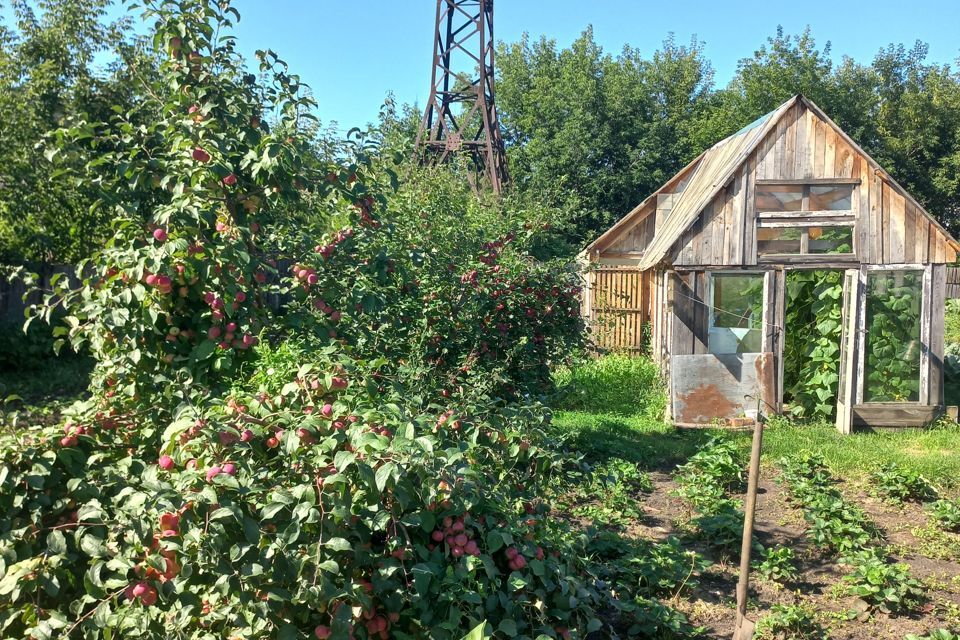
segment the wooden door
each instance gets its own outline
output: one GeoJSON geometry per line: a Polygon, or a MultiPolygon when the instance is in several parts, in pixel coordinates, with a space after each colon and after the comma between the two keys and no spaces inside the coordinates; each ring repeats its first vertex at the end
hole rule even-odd
{"type": "Polygon", "coordinates": [[[860,355],[858,349],[861,306],[860,299],[862,295],[860,270],[851,269],[844,272],[842,324],[836,426],[839,432],[845,434],[852,433],[853,417],[853,408],[857,400],[858,375],[860,355]]]}

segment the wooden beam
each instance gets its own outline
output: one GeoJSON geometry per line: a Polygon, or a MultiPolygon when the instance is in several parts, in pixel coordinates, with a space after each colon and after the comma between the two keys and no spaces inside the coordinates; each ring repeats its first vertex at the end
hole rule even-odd
{"type": "Polygon", "coordinates": [[[857,405],[853,407],[853,427],[923,427],[935,421],[944,411],[943,406],[933,405],[922,405],[914,403],[872,403],[870,404],[857,405]]]}
{"type": "Polygon", "coordinates": [[[758,263],[766,268],[775,268],[779,267],[798,270],[809,269],[832,270],[844,270],[859,265],[858,259],[852,254],[795,254],[791,255],[781,255],[761,256],[758,263]]]}
{"type": "Polygon", "coordinates": [[[853,227],[856,221],[852,218],[848,216],[837,219],[829,219],[823,218],[808,222],[802,221],[795,221],[773,220],[762,219],[758,221],[758,226],[762,228],[787,228],[810,227],[853,227]]]}
{"type": "Polygon", "coordinates": [[[796,185],[859,185],[862,181],[858,178],[801,178],[799,179],[757,179],[755,182],[757,186],[773,186],[796,185]]]}
{"type": "Polygon", "coordinates": [[[812,211],[767,212],[758,213],[757,217],[762,220],[767,219],[795,219],[799,221],[805,218],[848,218],[851,224],[855,222],[855,212],[852,210],[816,210],[812,211]]]}

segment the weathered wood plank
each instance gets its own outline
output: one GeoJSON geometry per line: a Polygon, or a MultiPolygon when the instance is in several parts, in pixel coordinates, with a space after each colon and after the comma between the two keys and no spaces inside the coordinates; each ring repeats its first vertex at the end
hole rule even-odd
{"type": "Polygon", "coordinates": [[[743,263],[749,265],[755,265],[757,261],[756,230],[755,213],[754,182],[754,178],[757,174],[757,169],[751,157],[746,166],[744,208],[744,258],[743,263]]]}
{"type": "Polygon", "coordinates": [[[916,232],[916,212],[915,208],[904,200],[904,262],[916,262],[916,244],[915,240],[916,232]]]}
{"type": "Polygon", "coordinates": [[[935,405],[944,405],[944,395],[945,315],[944,311],[946,303],[946,277],[947,269],[945,265],[933,265],[932,270],[931,295],[931,321],[929,337],[929,394],[927,400],[928,404],[935,405]]]}
{"type": "Polygon", "coordinates": [[[773,153],[773,161],[772,166],[767,166],[765,177],[774,177],[783,178],[790,177],[783,174],[782,169],[783,160],[785,152],[786,124],[789,114],[789,111],[777,122],[773,153]]]}
{"type": "Polygon", "coordinates": [[[810,164],[810,157],[811,157],[809,144],[810,136],[810,130],[812,126],[812,115],[810,111],[802,106],[799,111],[796,127],[796,142],[793,174],[795,178],[799,179],[808,177],[813,173],[810,164]]]}
{"type": "Polygon", "coordinates": [[[744,264],[745,223],[746,225],[744,204],[745,190],[745,185],[747,178],[745,169],[738,173],[734,183],[734,192],[731,204],[731,213],[732,223],[730,253],[728,257],[728,264],[744,264]]]}
{"type": "Polygon", "coordinates": [[[812,116],[814,120],[814,146],[812,156],[812,178],[817,179],[821,179],[825,176],[824,169],[824,162],[826,150],[826,133],[827,129],[824,123],[818,118],[812,116]]]}
{"type": "Polygon", "coordinates": [[[781,160],[779,175],[785,178],[795,178],[800,177],[795,174],[795,163],[797,148],[797,138],[798,120],[800,107],[795,105],[789,110],[785,116],[787,122],[784,136],[785,140],[784,145],[784,154],[781,160]]]}
{"type": "Polygon", "coordinates": [[[862,163],[860,170],[860,184],[855,188],[856,206],[856,240],[855,253],[861,261],[868,263],[873,261],[872,243],[871,239],[872,227],[869,204],[869,177],[866,163],[862,163]]]}
{"type": "Polygon", "coordinates": [[[884,199],[889,205],[887,214],[890,252],[888,261],[894,263],[906,262],[905,257],[905,200],[900,194],[885,184],[884,199]]]}
{"type": "Polygon", "coordinates": [[[760,179],[756,180],[756,185],[805,185],[809,184],[814,185],[839,185],[850,184],[855,185],[860,183],[860,178],[815,178],[785,179],[772,178],[768,179],[760,179]]]}
{"type": "Polygon", "coordinates": [[[823,177],[836,177],[836,172],[835,168],[836,162],[836,155],[837,137],[835,132],[832,127],[826,126],[825,137],[825,143],[823,173],[823,177]]]}
{"type": "Polygon", "coordinates": [[[853,427],[862,427],[879,428],[888,427],[921,427],[931,424],[943,413],[942,407],[917,405],[917,404],[884,403],[878,404],[855,405],[853,409],[853,427]]]}

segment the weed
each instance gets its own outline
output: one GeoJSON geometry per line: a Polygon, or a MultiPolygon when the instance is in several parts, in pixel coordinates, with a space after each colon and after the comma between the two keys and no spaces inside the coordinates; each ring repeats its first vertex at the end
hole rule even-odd
{"type": "Polygon", "coordinates": [[[558,389],[554,406],[561,409],[627,416],[643,416],[651,418],[662,418],[666,402],[666,396],[657,366],[648,358],[625,355],[610,355],[585,361],[574,367],[560,369],[555,376],[555,383],[558,389]]]}
{"type": "Polygon", "coordinates": [[[568,479],[573,488],[566,497],[566,502],[573,503],[572,514],[578,517],[590,519],[596,523],[611,526],[626,526],[643,515],[635,494],[652,490],[649,475],[639,470],[636,464],[619,458],[613,458],[587,468],[585,473],[576,474],[576,479],[572,476],[568,479]]]}
{"type": "Polygon", "coordinates": [[[904,640],[960,640],[960,634],[954,633],[946,629],[937,629],[924,636],[919,636],[915,634],[909,634],[905,636],[904,640]]]}
{"type": "Polygon", "coordinates": [[[908,553],[917,553],[931,559],[950,560],[960,560],[960,534],[948,532],[933,522],[912,529],[911,533],[916,539],[909,548],[904,548],[902,555],[908,553]]]}

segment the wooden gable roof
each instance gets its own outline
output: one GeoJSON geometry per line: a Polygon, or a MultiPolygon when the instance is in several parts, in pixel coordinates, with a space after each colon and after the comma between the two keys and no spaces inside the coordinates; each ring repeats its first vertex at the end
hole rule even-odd
{"type": "Polygon", "coordinates": [[[601,255],[615,245],[655,210],[658,195],[676,192],[678,184],[686,182],[684,189],[673,196],[672,210],[667,218],[658,224],[652,239],[639,258],[639,267],[646,270],[668,259],[672,250],[700,217],[705,208],[731,183],[761,144],[777,131],[788,112],[797,113],[795,108],[808,110],[834,132],[837,138],[863,157],[872,172],[905,202],[931,222],[931,234],[938,235],[941,242],[953,249],[947,255],[960,251],[960,244],[904,189],[811,101],[798,94],[769,113],[707,150],[586,248],[584,253],[590,256],[601,255]]]}

